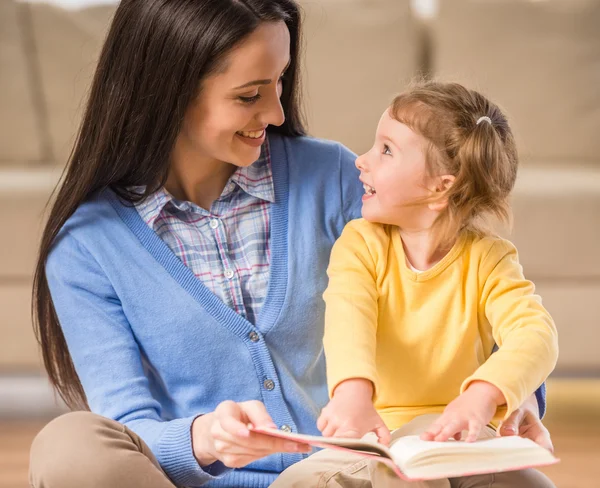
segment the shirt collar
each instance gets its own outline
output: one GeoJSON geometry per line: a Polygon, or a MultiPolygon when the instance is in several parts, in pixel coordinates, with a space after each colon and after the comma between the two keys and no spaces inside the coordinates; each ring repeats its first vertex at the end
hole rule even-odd
{"type": "MultiPolygon", "coordinates": [[[[261,150],[261,154],[258,160],[248,167],[241,167],[236,170],[226,185],[220,198],[227,196],[235,190],[234,184],[248,194],[271,203],[275,203],[275,195],[268,138],[266,138],[261,150]]],[[[144,221],[151,226],[160,215],[164,208],[170,203],[174,205],[180,210],[192,210],[206,212],[190,202],[177,200],[163,187],[135,205],[138,212],[144,221]]],[[[136,187],[136,191],[143,192],[144,187],[136,187]]]]}

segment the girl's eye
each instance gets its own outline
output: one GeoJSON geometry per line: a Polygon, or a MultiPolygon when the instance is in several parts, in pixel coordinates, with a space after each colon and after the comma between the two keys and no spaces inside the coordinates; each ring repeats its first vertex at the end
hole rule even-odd
{"type": "Polygon", "coordinates": [[[388,145],[386,144],[384,144],[383,148],[383,152],[381,152],[385,155],[392,155],[391,151],[388,145]]]}
{"type": "Polygon", "coordinates": [[[244,102],[242,103],[250,104],[254,103],[260,99],[262,97],[261,96],[258,92],[256,95],[249,97],[240,96],[238,97],[240,101],[244,102]]]}

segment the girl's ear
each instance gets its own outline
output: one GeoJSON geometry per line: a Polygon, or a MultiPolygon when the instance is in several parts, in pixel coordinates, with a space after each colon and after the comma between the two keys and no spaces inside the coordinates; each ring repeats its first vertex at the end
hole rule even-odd
{"type": "Polygon", "coordinates": [[[433,189],[432,201],[427,206],[432,210],[440,212],[447,206],[447,198],[443,195],[453,186],[455,179],[455,175],[443,175],[437,177],[435,186],[433,189]]]}

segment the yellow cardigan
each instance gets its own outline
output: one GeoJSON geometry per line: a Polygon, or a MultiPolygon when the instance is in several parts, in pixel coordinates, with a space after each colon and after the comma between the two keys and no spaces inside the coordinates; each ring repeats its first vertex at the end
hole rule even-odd
{"type": "Polygon", "coordinates": [[[507,406],[498,410],[496,421],[509,414],[540,386],[554,368],[558,355],[557,332],[552,319],[534,292],[534,284],[524,278],[515,247],[508,241],[494,237],[481,238],[467,233],[459,239],[448,254],[432,268],[421,273],[411,270],[407,263],[398,227],[370,223],[360,218],[349,223],[334,246],[328,271],[329,285],[325,293],[326,311],[324,344],[330,395],[340,382],[353,378],[364,378],[372,381],[375,387],[374,405],[390,429],[395,429],[419,415],[440,412],[474,380],[488,381],[499,388],[506,398],[507,406]],[[491,354],[495,342],[500,350],[491,354]]]}

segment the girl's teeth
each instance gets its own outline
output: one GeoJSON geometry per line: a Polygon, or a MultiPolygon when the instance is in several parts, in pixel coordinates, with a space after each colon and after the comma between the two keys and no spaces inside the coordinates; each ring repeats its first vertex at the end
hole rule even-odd
{"type": "Polygon", "coordinates": [[[251,132],[240,131],[239,134],[245,137],[251,138],[253,139],[257,139],[263,136],[264,130],[260,131],[249,131],[251,132]]]}
{"type": "Polygon", "coordinates": [[[375,189],[369,185],[363,184],[363,186],[365,193],[371,195],[376,193],[375,189]]]}

